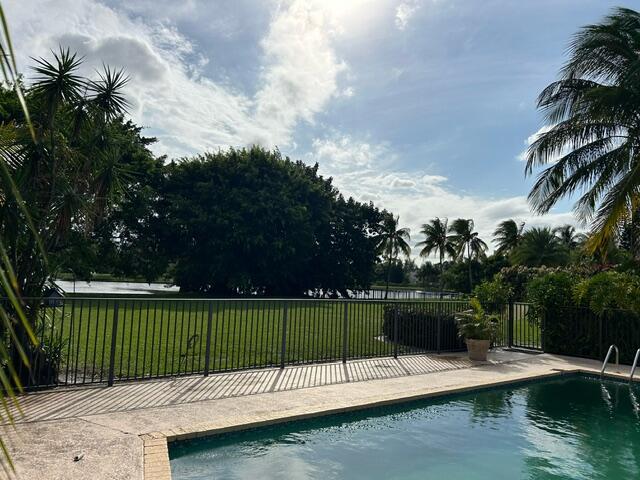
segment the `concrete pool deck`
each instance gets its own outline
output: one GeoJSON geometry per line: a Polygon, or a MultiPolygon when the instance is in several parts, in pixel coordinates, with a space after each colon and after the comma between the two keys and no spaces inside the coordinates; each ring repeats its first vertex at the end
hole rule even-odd
{"type": "MultiPolygon", "coordinates": [[[[61,389],[27,395],[22,398],[24,414],[15,427],[2,427],[1,435],[7,442],[20,478],[57,479],[129,479],[133,480],[170,479],[167,442],[332,413],[377,406],[455,392],[572,372],[599,372],[600,362],[545,354],[529,354],[502,350],[490,353],[489,363],[472,363],[463,355],[446,354],[374,359],[337,363],[270,369],[174,379],[117,384],[113,387],[61,389]]],[[[627,379],[630,367],[611,366],[608,373],[627,379]]]]}

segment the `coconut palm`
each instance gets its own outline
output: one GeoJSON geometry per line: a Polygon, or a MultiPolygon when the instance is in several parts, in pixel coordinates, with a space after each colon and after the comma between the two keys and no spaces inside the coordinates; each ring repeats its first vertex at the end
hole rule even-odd
{"type": "Polygon", "coordinates": [[[514,248],[518,246],[521,240],[525,223],[523,222],[519,224],[513,219],[509,219],[499,223],[493,235],[495,243],[497,244],[497,248],[496,253],[501,254],[509,254],[514,248]]]}
{"type": "Polygon", "coordinates": [[[549,227],[542,228],[534,227],[523,233],[521,244],[511,253],[511,259],[513,263],[532,267],[547,266],[561,266],[567,263],[569,256],[568,249],[554,233],[549,227]]]}
{"type": "Polygon", "coordinates": [[[485,253],[488,247],[486,243],[480,238],[478,232],[473,231],[475,227],[473,219],[462,219],[458,218],[452,223],[449,230],[451,234],[450,238],[455,248],[457,259],[464,259],[466,252],[468,263],[469,287],[470,292],[473,287],[471,264],[473,259],[478,259],[486,257],[485,253]]]}
{"type": "Polygon", "coordinates": [[[580,244],[581,236],[576,230],[574,226],[567,224],[553,229],[553,232],[558,238],[563,245],[569,249],[574,249],[580,244]]]}
{"type": "Polygon", "coordinates": [[[448,231],[448,219],[435,218],[428,223],[422,225],[421,233],[425,236],[425,240],[417,243],[416,246],[422,246],[419,256],[426,257],[434,253],[439,256],[439,267],[440,273],[439,286],[440,296],[442,296],[443,288],[443,263],[446,256],[454,258],[456,254],[454,245],[448,231]]]}
{"type": "Polygon", "coordinates": [[[380,232],[377,236],[378,251],[386,258],[387,264],[387,273],[385,295],[385,300],[388,296],[389,286],[390,281],[391,265],[397,258],[401,254],[409,257],[411,249],[408,243],[410,239],[410,232],[408,228],[399,228],[399,217],[395,217],[391,215],[386,215],[380,226],[380,232]]]}
{"type": "Polygon", "coordinates": [[[537,213],[546,213],[562,199],[578,192],[580,196],[573,207],[580,221],[591,224],[592,235],[588,243],[591,250],[606,246],[609,238],[614,237],[620,226],[640,205],[640,75],[640,13],[626,8],[617,8],[599,24],[586,26],[576,35],[570,45],[570,58],[561,70],[560,79],[544,89],[538,99],[538,106],[545,114],[548,130],[538,136],[529,149],[527,155],[526,174],[531,175],[535,167],[545,167],[539,175],[529,195],[529,201],[537,213]]]}

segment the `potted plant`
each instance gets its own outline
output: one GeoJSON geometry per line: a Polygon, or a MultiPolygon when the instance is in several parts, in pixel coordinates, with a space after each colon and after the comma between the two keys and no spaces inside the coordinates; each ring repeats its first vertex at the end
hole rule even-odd
{"type": "Polygon", "coordinates": [[[498,328],[498,317],[495,315],[488,315],[484,310],[478,300],[474,298],[470,301],[471,309],[455,315],[459,336],[465,339],[469,355],[469,359],[475,361],[486,361],[489,348],[498,328]]]}

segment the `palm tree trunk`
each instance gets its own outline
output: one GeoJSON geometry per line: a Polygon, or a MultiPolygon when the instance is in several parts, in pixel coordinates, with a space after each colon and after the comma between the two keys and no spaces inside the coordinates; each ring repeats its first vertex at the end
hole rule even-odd
{"type": "Polygon", "coordinates": [[[384,299],[386,300],[388,297],[389,286],[390,282],[391,264],[392,258],[391,253],[389,253],[388,258],[387,273],[386,284],[385,295],[384,299]]]}
{"type": "Polygon", "coordinates": [[[440,263],[439,268],[440,266],[439,286],[439,298],[442,299],[443,297],[443,259],[444,255],[441,249],[440,254],[440,263]]]}
{"type": "Polygon", "coordinates": [[[467,245],[468,259],[468,267],[469,287],[469,293],[471,293],[472,289],[472,277],[471,262],[471,258],[470,245],[467,245]]]}

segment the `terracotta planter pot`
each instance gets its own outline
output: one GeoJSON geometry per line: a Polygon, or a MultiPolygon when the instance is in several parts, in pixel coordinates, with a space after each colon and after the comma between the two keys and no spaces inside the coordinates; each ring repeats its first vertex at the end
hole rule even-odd
{"type": "Polygon", "coordinates": [[[468,353],[469,359],[473,361],[487,361],[487,355],[490,345],[490,340],[485,340],[467,339],[466,342],[468,353]]]}

